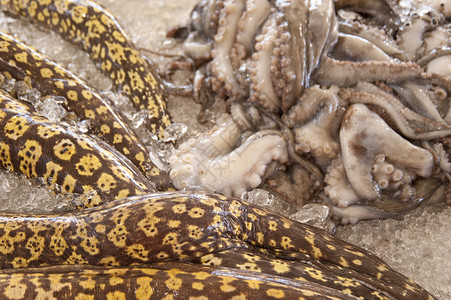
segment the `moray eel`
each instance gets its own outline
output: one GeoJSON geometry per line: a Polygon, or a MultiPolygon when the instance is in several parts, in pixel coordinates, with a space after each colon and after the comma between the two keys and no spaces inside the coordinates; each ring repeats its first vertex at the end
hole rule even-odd
{"type": "Polygon", "coordinates": [[[140,171],[112,147],[101,141],[84,134],[68,125],[51,123],[46,118],[36,115],[32,107],[18,101],[0,89],[0,166],[8,170],[25,174],[28,178],[41,177],[53,190],[65,193],[77,193],[82,194],[83,207],[90,207],[98,205],[104,202],[139,194],[156,191],[153,184],[148,181],[140,171]]]}
{"type": "Polygon", "coordinates": [[[130,38],[113,15],[100,5],[92,1],[82,0],[65,0],[61,1],[37,0],[26,1],[12,0],[1,0],[1,9],[13,17],[21,17],[58,33],[65,39],[77,45],[90,54],[91,58],[101,71],[111,78],[116,89],[123,92],[130,97],[135,107],[140,110],[148,110],[150,118],[149,123],[149,129],[153,132],[158,132],[160,139],[163,135],[164,130],[170,123],[170,118],[166,108],[166,98],[162,83],[149,61],[145,59],[133,44],[130,38]]]}
{"type": "Polygon", "coordinates": [[[170,180],[167,172],[158,169],[149,157],[145,147],[125,121],[120,112],[101,97],[98,91],[76,76],[29,46],[4,33],[0,32],[0,72],[8,79],[24,80],[30,87],[34,87],[44,95],[56,95],[65,97],[67,101],[65,107],[76,114],[79,118],[91,120],[91,132],[98,135],[124,155],[144,173],[156,186],[160,190],[167,189],[170,180]]]}
{"type": "Polygon", "coordinates": [[[285,257],[281,251],[268,249],[259,249],[261,253],[257,253],[250,250],[237,248],[239,249],[231,249],[206,255],[191,262],[202,264],[206,266],[218,266],[244,270],[262,273],[266,275],[286,277],[292,280],[300,280],[304,282],[309,282],[328,287],[338,291],[346,291],[346,287],[352,284],[352,295],[367,295],[376,294],[383,295],[388,286],[391,291],[403,292],[398,286],[388,283],[384,283],[376,278],[356,272],[352,270],[346,270],[346,275],[343,275],[341,270],[334,266],[309,259],[297,259],[293,261],[288,258],[283,260],[282,257],[285,257]]]}
{"type": "Polygon", "coordinates": [[[17,270],[2,270],[0,277],[0,287],[2,299],[139,299],[199,299],[291,299],[331,299],[337,300],[358,299],[351,295],[316,284],[253,272],[221,267],[207,267],[186,263],[164,263],[135,267],[98,268],[86,266],[64,266],[17,270]]]}
{"type": "Polygon", "coordinates": [[[345,293],[372,299],[434,299],[425,290],[392,269],[373,254],[331,236],[319,229],[293,221],[236,199],[214,194],[168,192],[136,196],[107,203],[101,206],[69,214],[38,215],[7,213],[0,213],[0,269],[39,267],[55,265],[83,265],[113,267],[125,267],[163,262],[203,262],[211,267],[211,260],[217,261],[212,266],[247,270],[272,276],[284,277],[288,280],[310,282],[345,293]],[[252,270],[246,269],[245,261],[256,264],[252,270]],[[210,254],[210,263],[204,258],[210,254]],[[255,253],[255,257],[249,256],[250,252],[255,253]],[[231,254],[224,251],[236,251],[231,254]],[[222,252],[222,257],[217,257],[222,252]]]}

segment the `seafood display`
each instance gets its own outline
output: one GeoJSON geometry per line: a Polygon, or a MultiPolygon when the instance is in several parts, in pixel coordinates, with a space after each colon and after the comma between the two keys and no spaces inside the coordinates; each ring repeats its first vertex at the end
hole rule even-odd
{"type": "Polygon", "coordinates": [[[298,209],[310,201],[331,207],[332,217],[345,223],[366,219],[390,217],[403,214],[425,200],[425,195],[417,192],[416,185],[425,180],[449,184],[449,146],[451,106],[450,102],[451,81],[447,63],[436,69],[436,61],[445,62],[449,57],[450,37],[450,9],[445,1],[434,1],[429,5],[413,1],[409,7],[395,1],[379,1],[375,4],[351,1],[318,1],[314,4],[302,1],[200,1],[192,11],[189,25],[178,32],[183,39],[183,49],[197,68],[194,77],[195,99],[207,110],[229,114],[232,120],[225,122],[221,116],[210,133],[183,143],[170,161],[172,168],[170,175],[177,188],[215,191],[238,196],[245,191],[259,187],[267,189],[298,209]],[[308,174],[303,175],[304,190],[293,188],[297,183],[290,173],[299,166],[308,174]],[[253,158],[246,155],[245,149],[259,148],[261,142],[268,150],[262,158],[255,149],[253,158]],[[247,175],[242,177],[224,173],[224,159],[236,171],[247,175]],[[380,10],[388,12],[381,20],[380,10]]]}
{"type": "MultiPolygon", "coordinates": [[[[0,71],[1,75],[0,126],[0,156],[3,169],[42,179],[56,193],[83,195],[78,208],[95,207],[76,212],[50,214],[0,213],[0,291],[5,298],[68,297],[121,297],[148,298],[199,296],[206,297],[293,297],[339,299],[362,297],[370,299],[435,299],[432,295],[367,251],[337,239],[319,229],[292,220],[232,197],[246,197],[252,189],[265,190],[284,205],[286,216],[310,202],[330,208],[329,221],[348,223],[364,219],[398,217],[426,201],[438,185],[444,193],[449,189],[450,82],[447,68],[440,67],[449,60],[447,39],[450,10],[446,3],[428,6],[418,3],[408,8],[394,2],[358,3],[351,1],[227,1],[201,1],[192,11],[189,26],[178,28],[172,36],[183,39],[182,48],[197,70],[193,76],[193,97],[215,125],[209,130],[179,142],[164,166],[134,132],[124,116],[106,96],[35,49],[7,33],[1,33],[0,71]],[[47,119],[21,98],[16,86],[23,86],[45,97],[63,97],[62,105],[79,121],[88,122],[87,130],[47,119]],[[425,193],[420,187],[432,183],[425,193]],[[181,191],[161,192],[173,187],[181,191]]],[[[166,139],[165,130],[172,131],[165,100],[171,84],[160,80],[151,63],[135,45],[112,14],[95,2],[78,0],[37,1],[1,1],[0,8],[8,15],[54,31],[89,54],[96,66],[112,80],[113,88],[128,97],[137,110],[147,115],[144,125],[154,139],[166,139]]]]}

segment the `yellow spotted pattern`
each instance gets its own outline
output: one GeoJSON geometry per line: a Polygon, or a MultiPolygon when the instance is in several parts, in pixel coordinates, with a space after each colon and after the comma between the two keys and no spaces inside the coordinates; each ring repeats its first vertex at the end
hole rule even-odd
{"type": "MultiPolygon", "coordinates": [[[[64,38],[80,46],[83,50],[87,51],[100,70],[111,78],[116,88],[126,93],[133,100],[133,104],[140,110],[146,109],[149,113],[149,129],[153,132],[158,132],[161,138],[164,130],[170,123],[170,118],[167,111],[164,90],[159,78],[148,61],[143,57],[138,49],[133,44],[129,36],[120,26],[114,16],[101,6],[93,1],[69,0],[29,0],[25,1],[17,0],[1,0],[2,9],[11,15],[17,17],[22,17],[40,25],[51,29],[58,33],[64,38]]],[[[51,68],[45,70],[43,76],[50,76],[51,68]]],[[[21,62],[26,58],[20,57],[21,62]]],[[[19,62],[16,57],[14,61],[19,62]]]]}
{"type": "MultiPolygon", "coordinates": [[[[24,80],[29,79],[31,86],[39,90],[43,96],[50,95],[56,95],[66,97],[65,107],[76,114],[81,119],[89,119],[91,123],[91,133],[99,135],[103,139],[124,155],[144,173],[156,186],[160,190],[165,190],[169,185],[169,177],[166,171],[160,170],[151,160],[144,145],[124,120],[124,118],[118,110],[110,105],[110,103],[101,97],[100,93],[70,72],[64,69],[39,52],[9,35],[0,32],[0,43],[7,50],[0,55],[0,74],[5,77],[12,77],[17,80],[24,80]]],[[[20,127],[17,123],[26,121],[17,117],[10,120],[11,124],[5,125],[7,135],[13,139],[17,138],[27,130],[27,126],[23,123],[20,127]],[[14,127],[14,131],[8,131],[9,127],[14,127]]]]}
{"type": "Polygon", "coordinates": [[[0,111],[3,117],[0,121],[0,167],[22,173],[31,178],[40,177],[53,189],[65,193],[76,193],[86,195],[82,197],[84,202],[83,207],[89,207],[98,205],[104,202],[142,193],[155,191],[154,186],[141,173],[135,166],[125,163],[118,152],[104,144],[100,145],[97,140],[62,124],[54,124],[45,119],[34,114],[31,108],[18,101],[5,92],[0,90],[0,111]],[[92,196],[93,191],[96,195],[92,196]]]}
{"type": "MultiPolygon", "coordinates": [[[[362,249],[332,237],[319,229],[295,222],[240,201],[214,194],[167,192],[135,196],[107,203],[101,206],[73,213],[54,215],[39,215],[0,213],[0,268],[41,267],[51,265],[85,265],[101,267],[138,267],[163,261],[188,262],[207,271],[217,268],[218,279],[211,290],[226,295],[255,292],[273,298],[286,298],[300,286],[313,288],[312,295],[326,295],[328,290],[338,299],[345,299],[347,294],[377,300],[381,296],[410,299],[427,299],[431,296],[423,289],[389,267],[377,257],[362,249]],[[267,278],[282,278],[293,286],[287,290],[268,286],[264,283],[267,278]],[[240,277],[223,276],[228,270],[245,274],[240,277]],[[343,259],[351,263],[346,268],[342,264],[343,259]],[[285,243],[289,239],[291,247],[287,248],[285,243]],[[277,231],[269,230],[270,226],[277,227],[277,231]],[[243,284],[248,287],[238,289],[243,284]],[[257,214],[258,218],[248,217],[257,214]]],[[[210,276],[208,272],[201,281],[195,278],[184,279],[185,269],[176,268],[167,271],[161,283],[172,290],[187,293],[204,290],[210,276]]],[[[128,280],[135,280],[114,273],[102,282],[107,286],[120,286],[128,280]]],[[[78,287],[72,290],[86,293],[86,289],[78,287]]],[[[210,288],[203,294],[208,297],[210,288]]],[[[84,284],[91,287],[99,285],[84,284]]]]}
{"type": "Polygon", "coordinates": [[[304,299],[308,300],[321,298],[330,300],[351,299],[349,295],[343,294],[337,297],[335,290],[322,287],[321,295],[316,290],[316,286],[303,284],[297,281],[277,276],[266,276],[253,272],[246,272],[229,268],[206,267],[187,263],[173,262],[130,267],[116,267],[108,269],[102,269],[86,266],[59,266],[27,270],[10,270],[0,274],[0,289],[2,293],[2,299],[61,299],[61,294],[66,299],[182,299],[200,300],[217,299],[304,299]],[[127,295],[126,291],[134,291],[127,295]],[[245,278],[239,281],[235,278],[245,278]]]}

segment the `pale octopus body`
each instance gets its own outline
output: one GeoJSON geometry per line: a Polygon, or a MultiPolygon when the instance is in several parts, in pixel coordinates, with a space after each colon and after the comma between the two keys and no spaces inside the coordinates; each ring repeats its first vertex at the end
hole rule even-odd
{"type": "MultiPolygon", "coordinates": [[[[415,183],[417,178],[433,178],[446,184],[449,177],[448,147],[447,138],[451,133],[449,95],[451,84],[449,77],[451,36],[447,20],[450,8],[446,1],[416,2],[409,9],[396,2],[317,1],[313,3],[308,1],[226,0],[222,1],[203,1],[193,9],[188,35],[183,44],[186,53],[201,64],[195,75],[195,99],[201,102],[205,91],[217,97],[216,104],[224,100],[230,111],[233,127],[241,129],[246,136],[271,129],[271,135],[284,138],[266,138],[264,146],[284,152],[288,159],[280,159],[280,155],[236,156],[244,148],[261,147],[259,138],[240,144],[237,136],[224,148],[216,140],[226,134],[224,123],[218,122],[210,135],[192,139],[180,146],[171,162],[173,170],[171,176],[178,188],[203,189],[236,195],[260,186],[268,178],[269,186],[285,170],[291,170],[290,165],[301,165],[310,175],[308,189],[303,191],[311,201],[327,204],[343,222],[376,217],[390,217],[409,210],[420,196],[416,192],[415,183]],[[400,201],[395,213],[363,206],[349,207],[361,202],[370,203],[386,197],[400,201]],[[246,170],[246,176],[227,177],[227,170],[214,168],[220,154],[221,159],[233,160],[233,170],[246,170]],[[208,182],[196,170],[188,181],[181,169],[197,170],[203,165],[202,172],[221,179],[208,182]],[[189,153],[190,161],[179,162],[184,153],[189,153]],[[235,189],[223,186],[225,181],[231,182],[235,189]],[[212,144],[218,154],[209,155],[212,144]],[[358,12],[365,12],[370,16],[365,18],[358,12]]],[[[288,190],[278,186],[273,190],[287,199],[288,190]]],[[[299,204],[305,204],[305,198],[292,196],[299,204]]]]}

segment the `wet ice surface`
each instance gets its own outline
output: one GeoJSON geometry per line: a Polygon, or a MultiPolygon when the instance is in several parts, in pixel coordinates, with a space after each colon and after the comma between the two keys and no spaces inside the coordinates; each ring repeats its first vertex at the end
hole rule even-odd
{"type": "Polygon", "coordinates": [[[74,209],[77,202],[77,197],[65,195],[53,195],[47,187],[42,185],[39,179],[31,180],[27,180],[25,176],[21,176],[1,170],[0,173],[0,203],[2,210],[18,212],[33,212],[37,213],[65,211],[74,209]]]}
{"type": "MultiPolygon", "coordinates": [[[[409,214],[401,221],[389,220],[364,222],[339,228],[336,236],[374,252],[397,270],[413,279],[441,299],[451,299],[451,209],[428,208],[417,210],[409,214]]],[[[126,6],[123,1],[101,0],[100,3],[109,8],[131,35],[134,41],[139,47],[161,52],[180,54],[180,50],[171,48],[171,43],[163,40],[167,29],[185,22],[192,7],[198,0],[181,1],[177,0],[152,0],[148,1],[136,0],[128,1],[126,6]]],[[[14,34],[34,46],[101,90],[108,91],[112,83],[98,72],[87,55],[59,38],[56,34],[43,32],[31,26],[6,17],[0,14],[0,29],[14,34]]],[[[47,188],[39,186],[39,181],[31,183],[16,175],[1,171],[0,176],[0,207],[4,210],[33,211],[42,211],[63,210],[72,207],[74,198],[49,195],[47,188]]],[[[187,131],[192,133],[204,129],[201,125],[194,123],[199,109],[190,99],[171,97],[168,103],[175,123],[188,123],[192,127],[187,131]]],[[[134,111],[121,95],[109,94],[133,122],[140,123],[139,112],[134,111]]],[[[142,128],[138,128],[138,133],[147,144],[150,151],[157,147],[156,143],[142,128]]],[[[328,213],[321,207],[311,207],[304,209],[316,211],[323,214],[328,213]]],[[[172,146],[165,145],[159,156],[170,153],[172,146]]],[[[149,58],[161,65],[162,58],[148,54],[149,58]]],[[[295,216],[299,219],[308,219],[304,211],[295,216]]],[[[257,202],[262,200],[257,190],[257,202]]],[[[321,221],[321,215],[318,220],[309,220],[313,222],[321,221]]],[[[185,83],[182,78],[179,83],[185,83]]],[[[271,204],[265,201],[264,205],[271,204]]]]}
{"type": "Polygon", "coordinates": [[[451,209],[442,209],[435,207],[424,209],[420,208],[405,216],[402,221],[390,220],[363,222],[353,225],[339,227],[336,236],[371,251],[383,259],[393,268],[414,280],[440,299],[451,299],[451,209]]]}

